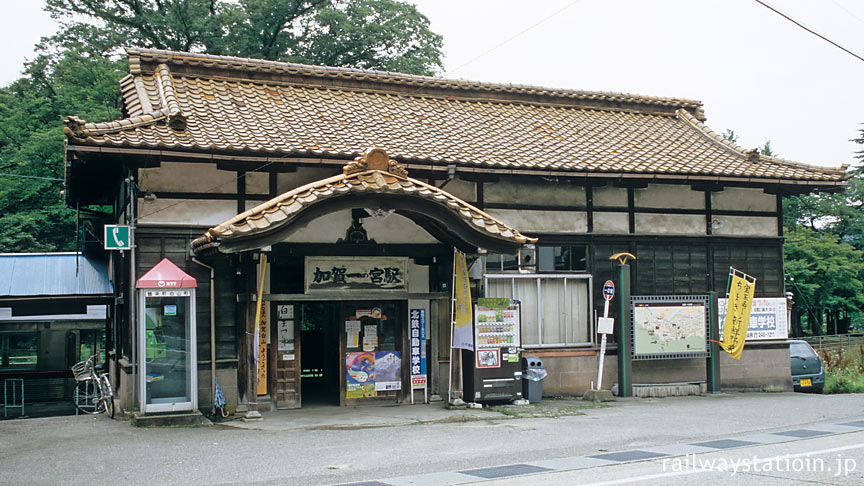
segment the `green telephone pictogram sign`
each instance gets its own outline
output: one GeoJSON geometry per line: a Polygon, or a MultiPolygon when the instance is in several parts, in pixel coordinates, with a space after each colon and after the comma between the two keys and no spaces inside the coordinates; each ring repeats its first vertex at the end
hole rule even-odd
{"type": "Polygon", "coordinates": [[[127,250],[131,249],[131,230],[130,226],[120,225],[104,225],[104,249],[109,250],[127,250]]]}

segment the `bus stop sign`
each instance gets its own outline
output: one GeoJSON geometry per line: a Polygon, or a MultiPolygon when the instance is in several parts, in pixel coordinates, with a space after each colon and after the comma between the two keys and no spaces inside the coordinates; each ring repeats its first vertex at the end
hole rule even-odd
{"type": "Polygon", "coordinates": [[[603,296],[606,301],[608,301],[612,299],[614,295],[615,291],[615,287],[613,281],[607,280],[603,286],[603,296]]]}

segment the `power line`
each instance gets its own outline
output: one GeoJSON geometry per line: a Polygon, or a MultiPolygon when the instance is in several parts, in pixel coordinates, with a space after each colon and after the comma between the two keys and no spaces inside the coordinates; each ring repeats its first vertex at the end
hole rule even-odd
{"type": "Polygon", "coordinates": [[[54,178],[34,176],[29,176],[16,174],[6,173],[0,173],[0,176],[9,177],[14,177],[32,179],[47,180],[54,181],[58,181],[62,182],[65,179],[58,178],[54,178]]]}
{"type": "Polygon", "coordinates": [[[459,70],[496,50],[549,20],[583,0],[575,0],[520,31],[514,35],[504,40],[464,63],[451,70],[445,72],[445,74],[450,75],[459,70]]]}
{"type": "Polygon", "coordinates": [[[808,32],[820,38],[864,62],[864,57],[861,56],[844,47],[828,38],[816,32],[797,21],[792,18],[760,0],[753,0],[788,20],[808,32]]]}

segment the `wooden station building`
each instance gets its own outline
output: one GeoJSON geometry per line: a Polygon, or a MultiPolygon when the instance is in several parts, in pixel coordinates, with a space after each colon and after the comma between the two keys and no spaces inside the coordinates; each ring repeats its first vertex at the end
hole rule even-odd
{"type": "MultiPolygon", "coordinates": [[[[498,84],[157,50],[128,49],[130,74],[121,80],[125,118],[98,124],[71,117],[66,122],[66,196],[71,207],[106,205],[114,209],[100,222],[134,225],[134,250],[112,255],[111,275],[116,293],[116,357],[114,379],[126,410],[148,393],[134,390],[136,355],[154,363],[170,358],[172,346],[166,322],[180,313],[172,303],[141,319],[135,281],[165,258],[197,281],[194,326],[198,408],[209,409],[213,369],[231,407],[257,401],[282,409],[313,402],[348,404],[369,401],[408,401],[408,310],[424,310],[429,392],[446,396],[450,330],[453,247],[469,254],[475,295],[512,297],[522,301],[522,348],[544,358],[549,373],[543,392],[550,395],[582,394],[596,372],[598,342],[594,326],[603,282],[614,274],[610,254],[627,250],[638,258],[630,264],[633,295],[701,294],[724,291],[730,265],[757,277],[756,297],[784,297],[782,197],[816,190],[829,191],[845,186],[846,168],[822,168],[766,157],[730,143],[706,127],[701,103],[691,100],[498,84]],[[359,325],[372,346],[403,365],[370,397],[346,389],[346,353],[359,344],[359,325]],[[266,304],[258,312],[258,293],[266,304]],[[256,355],[263,370],[253,369],[256,355]]],[[[787,341],[750,342],[740,363],[723,356],[723,386],[741,389],[790,388],[787,341]]],[[[704,361],[683,359],[633,363],[635,384],[704,381],[704,361]]],[[[606,376],[615,376],[615,359],[608,359],[606,376]]],[[[146,380],[164,380],[166,375],[148,373],[146,380]]]]}

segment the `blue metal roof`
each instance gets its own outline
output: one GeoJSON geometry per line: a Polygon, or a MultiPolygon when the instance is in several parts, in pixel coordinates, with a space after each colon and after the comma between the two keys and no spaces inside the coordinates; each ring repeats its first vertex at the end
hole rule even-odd
{"type": "Polygon", "coordinates": [[[108,277],[107,263],[73,252],[71,253],[34,253],[0,254],[0,297],[59,296],[101,296],[113,294],[113,286],[108,277]]]}

